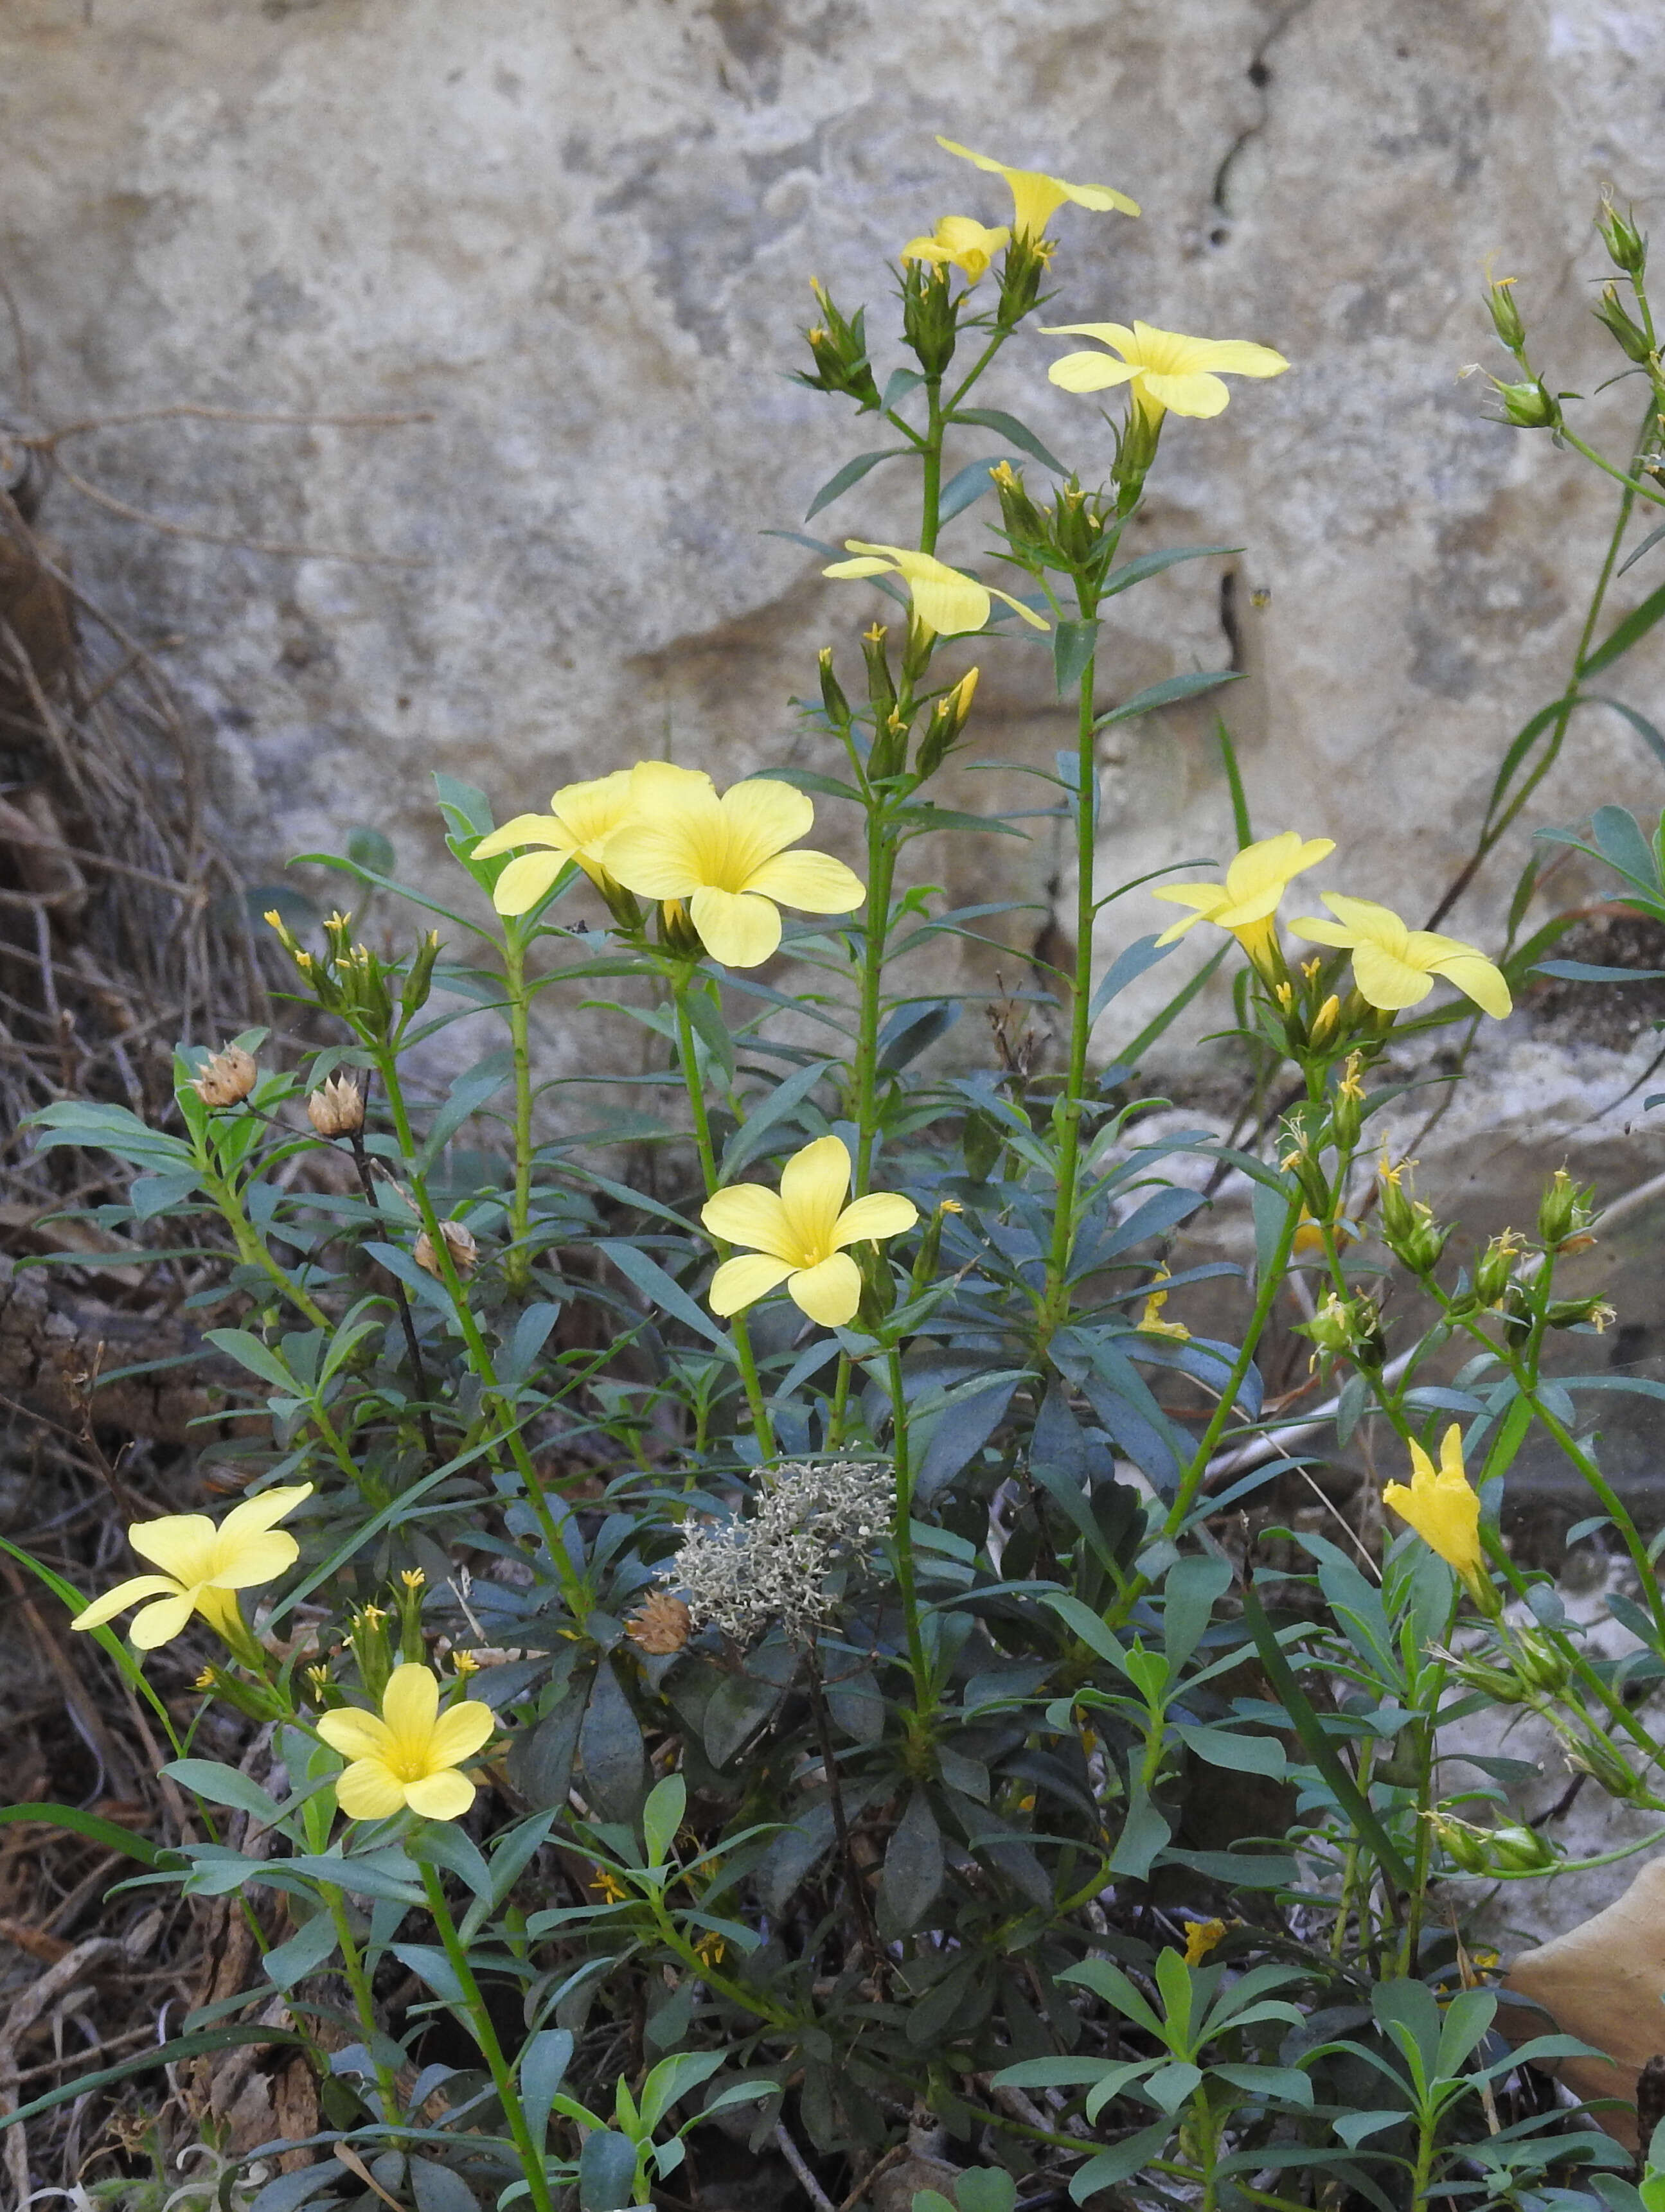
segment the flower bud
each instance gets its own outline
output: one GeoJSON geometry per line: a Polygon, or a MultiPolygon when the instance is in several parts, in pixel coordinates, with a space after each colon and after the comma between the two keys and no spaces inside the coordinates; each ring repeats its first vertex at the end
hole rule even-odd
{"type": "Polygon", "coordinates": [[[1516,1232],[1507,1229],[1488,1243],[1474,1267],[1473,1279],[1474,1292],[1481,1308],[1495,1308],[1501,1304],[1512,1281],[1515,1267],[1521,1255],[1521,1246],[1516,1232]]]}
{"type": "Polygon", "coordinates": [[[1608,1795],[1625,1800],[1641,1795],[1644,1787],[1615,1745],[1607,1738],[1593,1732],[1565,1743],[1568,1763],[1577,1770],[1589,1773],[1608,1795]]]}
{"type": "Polygon", "coordinates": [[[307,1096],[307,1110],[311,1125],[320,1138],[331,1139],[357,1133],[364,1121],[364,1097],[352,1079],[337,1075],[307,1096]]]}
{"type": "Polygon", "coordinates": [[[951,360],[957,346],[958,299],[951,294],[946,265],[912,260],[905,264],[902,292],[904,340],[915,355],[927,377],[939,377],[951,360]]]}
{"type": "Polygon", "coordinates": [[[887,648],[888,631],[886,625],[875,623],[862,636],[862,644],[867,674],[869,702],[877,715],[887,712],[894,706],[896,696],[895,685],[889,665],[887,648]]]}
{"type": "Polygon", "coordinates": [[[378,1707],[381,1705],[394,1662],[386,1609],[374,1604],[367,1604],[348,1618],[348,1635],[364,1690],[378,1707]]]}
{"type": "Polygon", "coordinates": [[[1545,1318],[1549,1328],[1566,1329],[1582,1326],[1593,1326],[1598,1334],[1605,1333],[1606,1328],[1617,1319],[1615,1309],[1599,1295],[1582,1298],[1552,1301],[1547,1308],[1545,1318]]]}
{"type": "MultiPolygon", "coordinates": [[[[1449,1662],[1450,1673],[1467,1687],[1480,1692],[1492,1702],[1503,1705],[1524,1704],[1528,1701],[1528,1690],[1516,1670],[1489,1663],[1486,1658],[1465,1656],[1453,1658],[1449,1662]]],[[[1510,1655],[1493,1653],[1491,1657],[1505,1657],[1510,1655]]]]}
{"type": "Polygon", "coordinates": [[[692,959],[699,957],[704,948],[683,901],[671,898],[661,902],[659,911],[659,939],[666,950],[681,957],[692,959]]]}
{"type": "Polygon", "coordinates": [[[1632,212],[1621,217],[1609,195],[1604,191],[1596,225],[1605,247],[1615,266],[1629,276],[1637,277],[1644,273],[1647,258],[1647,238],[1636,227],[1632,212]]]}
{"type": "Polygon", "coordinates": [[[1162,416],[1151,417],[1143,408],[1133,404],[1117,430],[1115,450],[1110,471],[1121,494],[1120,506],[1129,508],[1139,495],[1158,453],[1162,416]]]}
{"type": "Polygon", "coordinates": [[[1461,1871],[1477,1875],[1486,1870],[1487,1860],[1483,1833],[1468,1823],[1442,1814],[1429,1814],[1435,1838],[1448,1856],[1461,1871]]]}
{"type": "Polygon", "coordinates": [[[427,1001],[431,991],[433,975],[441,948],[441,941],[437,931],[429,931],[420,944],[411,963],[400,995],[400,1011],[403,1018],[407,1024],[427,1001]]]}
{"type": "Polygon", "coordinates": [[[997,327],[1004,331],[1013,328],[1035,306],[1052,256],[1052,242],[1043,238],[1032,238],[1025,232],[1012,238],[1002,264],[1001,286],[997,312],[997,327]]]}
{"type": "Polygon", "coordinates": [[[927,727],[920,748],[916,770],[922,778],[934,773],[963,732],[968,722],[979,678],[979,670],[974,667],[951,689],[934,702],[927,727]]]}
{"type": "Polygon", "coordinates": [[[1513,1824],[1492,1831],[1484,1842],[1490,1870],[1507,1874],[1525,1874],[1544,1872],[1558,1864],[1559,1855],[1553,1843],[1523,1824],[1513,1824]]]}
{"type": "Polygon", "coordinates": [[[649,1656],[664,1656],[682,1650],[690,1640],[692,1623],[690,1609],[684,1601],[665,1591],[658,1590],[649,1593],[636,1611],[626,1618],[625,1631],[630,1640],[649,1656]]]}
{"type": "Polygon", "coordinates": [[[1324,1001],[1309,1025],[1308,1040],[1310,1046],[1315,1048],[1322,1048],[1334,1038],[1339,1028],[1341,1004],[1338,996],[1332,994],[1324,1001]]]}
{"type": "Polygon", "coordinates": [[[842,729],[848,727],[852,714],[849,705],[834,672],[832,647],[822,647],[818,659],[820,686],[823,708],[829,720],[835,726],[842,729]]]}
{"type": "Polygon", "coordinates": [[[1503,419],[1516,427],[1526,429],[1558,427],[1561,418],[1559,402],[1547,392],[1540,379],[1531,378],[1516,383],[1506,383],[1492,378],[1492,382],[1504,409],[1503,419]]]}
{"type": "MultiPolygon", "coordinates": [[[[1597,1213],[1593,1187],[1576,1187],[1565,1166],[1558,1169],[1544,1193],[1539,1210],[1538,1230],[1540,1240],[1550,1251],[1563,1251],[1573,1238],[1585,1239],[1597,1213]]],[[[1579,1249],[1589,1249],[1586,1242],[1579,1249]]]]}
{"type": "Polygon", "coordinates": [[[1522,1629],[1512,1632],[1512,1660],[1516,1673],[1533,1689],[1554,1696],[1565,1689],[1571,1677],[1571,1666],[1564,1650],[1547,1635],[1540,1631],[1522,1629]]]}
{"type": "MultiPolygon", "coordinates": [[[[478,1253],[477,1241],[466,1225],[459,1221],[442,1220],[439,1224],[445,1246],[458,1275],[466,1278],[477,1263],[478,1253]]],[[[416,1264],[436,1279],[442,1279],[443,1271],[428,1231],[424,1229],[418,1236],[414,1254],[416,1264]]]]}
{"type": "Polygon", "coordinates": [[[1516,279],[1492,280],[1488,288],[1487,306],[1498,337],[1509,350],[1514,353],[1524,346],[1526,331],[1511,289],[1516,279]]]}
{"type": "Polygon", "coordinates": [[[865,335],[865,308],[847,319],[840,312],[823,287],[814,278],[811,283],[823,320],[805,334],[815,367],[815,374],[799,374],[797,380],[812,388],[848,396],[855,399],[862,411],[875,411],[881,406],[881,398],[868,362],[865,335]]]}
{"type": "Polygon", "coordinates": [[[1599,304],[1591,311],[1598,321],[1607,327],[1632,363],[1646,363],[1654,350],[1645,331],[1632,318],[1620,302],[1616,287],[1610,283],[1603,288],[1599,304]]]}
{"type": "Polygon", "coordinates": [[[1409,1197],[1399,1182],[1400,1169],[1384,1172],[1381,1181],[1381,1233],[1390,1251],[1412,1272],[1422,1277],[1432,1273],[1452,1232],[1451,1226],[1437,1224],[1428,1205],[1409,1197]]]}
{"type": "Polygon", "coordinates": [[[1310,1320],[1296,1325],[1296,1333],[1306,1335],[1322,1354],[1347,1357],[1363,1369],[1379,1367],[1386,1352],[1378,1310],[1372,1298],[1360,1295],[1344,1299],[1333,1290],[1310,1320]]]}
{"type": "Polygon", "coordinates": [[[874,735],[868,756],[867,773],[876,781],[897,774],[906,768],[909,725],[901,714],[894,710],[878,713],[874,735]]]}
{"type": "Polygon", "coordinates": [[[252,1092],[258,1078],[258,1067],[253,1057],[241,1048],[233,1045],[225,1047],[207,1062],[198,1076],[191,1079],[191,1085],[203,1102],[212,1109],[227,1109],[242,1103],[252,1092]]]}
{"type": "Polygon", "coordinates": [[[1046,525],[1024,486],[1022,472],[1003,459],[988,472],[1000,498],[1004,526],[1016,546],[1033,549],[1047,543],[1046,525]]]}

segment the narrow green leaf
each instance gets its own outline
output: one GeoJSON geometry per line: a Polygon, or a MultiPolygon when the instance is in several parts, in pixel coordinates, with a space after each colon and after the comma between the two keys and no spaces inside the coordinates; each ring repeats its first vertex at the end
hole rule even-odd
{"type": "Polygon", "coordinates": [[[904,456],[912,449],[906,447],[874,451],[860,455],[846,464],[820,487],[805,512],[804,519],[806,523],[823,508],[836,501],[885,459],[904,456]]]}
{"type": "Polygon", "coordinates": [[[949,419],[953,423],[986,428],[1014,444],[1056,475],[1066,477],[1070,472],[1042,443],[1036,434],[1009,413],[999,410],[957,410],[949,419]]]}
{"type": "Polygon", "coordinates": [[[0,2131],[99,2089],[145,2072],[210,2051],[240,2045],[301,2046],[306,2039],[294,2031],[278,2027],[228,2026],[199,2031],[150,2048],[116,2065],[89,2074],[80,2074],[56,2089],[14,2111],[0,2113],[0,2131]]]}
{"type": "Polygon", "coordinates": [[[166,1855],[164,1848],[102,1817],[78,1808],[45,1802],[0,1807],[0,1824],[33,1823],[69,1832],[153,1868],[161,1864],[166,1855]]]}
{"type": "Polygon", "coordinates": [[[1145,714],[1162,708],[1200,695],[1243,678],[1240,672],[1225,670],[1214,672],[1196,672],[1178,675],[1142,690],[1119,707],[1097,718],[1093,727],[1097,730],[1145,714]]]}
{"type": "Polygon", "coordinates": [[[1085,672],[1096,653],[1099,626],[1096,619],[1059,620],[1054,633],[1054,678],[1058,696],[1062,698],[1078,690],[1085,672]]]}
{"type": "Polygon", "coordinates": [[[1665,585],[1660,586],[1619,623],[1604,641],[1580,664],[1577,673],[1581,681],[1595,674],[1619,659],[1650,631],[1665,614],[1665,585]]]}

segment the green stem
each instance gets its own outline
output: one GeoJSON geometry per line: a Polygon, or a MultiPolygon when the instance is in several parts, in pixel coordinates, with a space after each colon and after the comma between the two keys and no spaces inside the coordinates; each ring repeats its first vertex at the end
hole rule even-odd
{"type": "Polygon", "coordinates": [[[581,1620],[590,1609],[589,1598],[550,1507],[513,1407],[501,1389],[491,1353],[472,1309],[422,1176],[412,1169],[416,1148],[393,1049],[386,1047],[377,1054],[377,1063],[403,1158],[410,1173],[410,1188],[472,1365],[483,1387],[482,1408],[489,1407],[496,1422],[500,1438],[520,1476],[525,1496],[538,1521],[554,1571],[573,1616],[581,1620]]]}
{"type": "Polygon", "coordinates": [[[313,1327],[326,1330],[331,1326],[329,1318],[302,1286],[294,1282],[271,1254],[262,1237],[255,1231],[232,1183],[209,1164],[205,1157],[200,1157],[196,1164],[201,1181],[231,1231],[240,1260],[264,1271],[283,1295],[313,1327]]]}
{"type": "Polygon", "coordinates": [[[1594,465],[1633,494],[1657,505],[1665,506],[1665,492],[1644,483],[1615,465],[1562,423],[1558,426],[1557,434],[1594,465]]]}
{"type": "Polygon", "coordinates": [[[504,1263],[505,1279],[510,1290],[523,1295],[531,1285],[532,1267],[529,1249],[532,1151],[532,1091],[529,1025],[530,1003],[526,984],[525,945],[520,924],[511,921],[506,932],[504,951],[506,994],[513,1061],[515,1176],[510,1211],[510,1243],[504,1263]]]}
{"type": "Polygon", "coordinates": [[[383,2116],[391,2124],[399,2119],[400,2106],[394,2072],[376,2052],[383,2036],[375,2015],[373,1993],[343,1896],[331,1887],[319,1891],[336,1930],[343,1960],[343,1973],[357,2013],[383,2104],[383,2116]]]}
{"type": "Polygon", "coordinates": [[[921,455],[923,472],[922,509],[920,550],[933,555],[940,527],[939,508],[944,424],[940,399],[941,380],[940,375],[926,379],[928,416],[926,440],[921,455]]]}
{"type": "MultiPolygon", "coordinates": [[[[697,1152],[708,1198],[718,1189],[718,1168],[686,998],[693,971],[688,963],[679,962],[670,975],[677,1030],[678,1057],[692,1117],[697,1152]]],[[[737,1313],[730,1317],[730,1332],[759,1449],[765,1462],[775,1459],[777,1446],[744,1315],[737,1313]]],[[[728,1258],[732,1247],[714,1235],[711,1240],[721,1261],[728,1258]]]]}
{"type": "MultiPolygon", "coordinates": [[[[1057,1167],[1054,1227],[1042,1310],[1042,1349],[1066,1318],[1070,1302],[1068,1269],[1073,1245],[1080,1160],[1079,1133],[1084,1109],[1090,1036],[1094,919],[1096,772],[1094,718],[1095,657],[1089,657],[1082,672],[1079,687],[1075,814],[1077,874],[1074,959],[1070,984],[1070,1038],[1064,1086],[1052,1115],[1057,1167]]],[[[1096,602],[1085,582],[1078,580],[1078,599],[1083,620],[1092,620],[1096,602]]]]}
{"type": "Polygon", "coordinates": [[[1298,1188],[1287,1202],[1285,1218],[1276,1247],[1261,1277],[1255,1305],[1243,1343],[1214,1413],[1180,1481],[1174,1503],[1164,1522],[1163,1534],[1171,1539],[1182,1528],[1206,1474],[1209,1462],[1234,1413],[1237,1395],[1251,1364],[1281,1287],[1300,1220],[1302,1200],[1298,1188]]]}
{"type": "Polygon", "coordinates": [[[878,1137],[878,1038],[883,1007],[883,983],[896,854],[888,817],[888,803],[881,797],[869,797],[866,831],[867,891],[855,1060],[854,1113],[858,1134],[854,1179],[854,1195],[865,1194],[870,1183],[878,1137]]]}
{"type": "Polygon", "coordinates": [[[900,1352],[893,1344],[887,1352],[887,1382],[892,1406],[896,1498],[894,1538],[897,1589],[904,1615],[910,1668],[914,1681],[915,1709],[922,1719],[928,1717],[932,1702],[928,1684],[928,1668],[920,1624],[912,1534],[913,1484],[914,1479],[900,1352]]]}
{"type": "Polygon", "coordinates": [[[1446,1686],[1447,1670],[1443,1662],[1436,1662],[1427,1673],[1428,1693],[1420,1719],[1415,1802],[1417,1814],[1410,1887],[1401,1950],[1401,1975],[1407,1978],[1418,1973],[1418,1954],[1425,1906],[1433,1836],[1433,1823],[1426,1815],[1431,1810],[1436,1776],[1438,1707],[1446,1686]]]}
{"type": "Polygon", "coordinates": [[[533,2141],[516,2086],[471,1966],[448,1909],[438,1874],[425,1863],[422,1876],[429,1908],[448,1961],[462,1992],[471,2029],[489,2070],[513,2142],[521,2159],[531,2201],[537,2212],[556,2212],[542,2148],[533,2141]]]}

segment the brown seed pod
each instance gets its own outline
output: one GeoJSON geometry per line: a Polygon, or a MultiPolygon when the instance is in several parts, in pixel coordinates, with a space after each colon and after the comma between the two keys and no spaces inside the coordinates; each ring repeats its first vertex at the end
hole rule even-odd
{"type": "Polygon", "coordinates": [[[635,1613],[626,1619],[626,1633],[641,1650],[650,1656],[665,1656],[681,1650],[688,1643],[691,1632],[691,1616],[685,1602],[661,1590],[649,1594],[635,1613]]]}

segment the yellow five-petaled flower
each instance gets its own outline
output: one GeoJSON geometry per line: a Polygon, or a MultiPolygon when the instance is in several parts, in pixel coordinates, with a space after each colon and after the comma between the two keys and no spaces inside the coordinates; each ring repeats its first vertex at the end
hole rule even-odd
{"type": "Polygon", "coordinates": [[[908,586],[914,615],[923,629],[946,636],[980,631],[988,621],[992,599],[1000,599],[1030,626],[1045,632],[1050,626],[1045,619],[1006,592],[982,584],[931,556],[908,548],[847,539],[845,547],[857,557],[829,565],[822,574],[838,580],[865,578],[893,572],[901,574],[908,586]]]}
{"type": "Polygon", "coordinates": [[[1012,191],[1013,200],[1012,233],[1019,240],[1035,241],[1042,236],[1052,215],[1067,200],[1094,211],[1118,211],[1134,217],[1140,214],[1139,204],[1121,191],[1103,185],[1071,183],[1047,173],[1013,167],[939,135],[936,142],[947,152],[969,161],[983,172],[1001,175],[1012,191]]]}
{"type": "Polygon", "coordinates": [[[522,915],[539,902],[568,861],[575,861],[599,886],[608,878],[602,855],[609,836],[630,816],[634,798],[634,770],[623,769],[600,778],[569,784],[552,794],[549,815],[520,814],[483,838],[472,850],[477,860],[525,847],[548,848],[519,853],[498,878],[492,895],[495,911],[508,917],[522,915]]]}
{"type": "Polygon", "coordinates": [[[71,1622],[77,1631],[95,1628],[132,1603],[149,1598],[131,1624],[131,1640],[139,1650],[153,1650],[179,1636],[196,1613],[228,1642],[241,1642],[245,1634],[236,1593],[270,1583],[295,1563],[300,1552],[295,1538],[274,1526],[313,1492],[311,1484],[272,1489],[238,1504],[218,1525],[205,1515],[173,1515],[129,1527],[128,1538],[132,1549],[162,1571],[130,1578],[86,1606],[71,1622]]]}
{"type": "Polygon", "coordinates": [[[1160,934],[1158,945],[1171,944],[1202,920],[1232,932],[1257,969],[1270,978],[1275,977],[1278,965],[1275,912],[1291,878],[1319,862],[1334,849],[1334,841],[1322,838],[1302,840],[1293,830],[1243,847],[1229,865],[1223,882],[1188,882],[1159,886],[1152,893],[1156,898],[1195,909],[1160,934]]]}
{"type": "Polygon", "coordinates": [[[1327,893],[1322,897],[1336,920],[1309,917],[1291,923],[1294,933],[1312,942],[1352,950],[1354,981],[1364,1000],[1380,1011],[1395,1012],[1418,1004],[1429,994],[1436,975],[1451,982],[1490,1016],[1501,1019],[1511,1012],[1512,998],[1504,974],[1474,945],[1433,932],[1411,929],[1395,912],[1372,901],[1327,893]]]}
{"type": "Polygon", "coordinates": [[[847,1248],[857,1243],[897,1235],[914,1226],[919,1216],[913,1202],[900,1194],[875,1192],[845,1204],[851,1176],[850,1156],[842,1139],[830,1133],[802,1148],[784,1167],[778,1193],[754,1184],[735,1184],[715,1192],[702,1208],[702,1223],[718,1238],[748,1249],[719,1266],[708,1293],[713,1311],[726,1318],[783,1284],[793,1300],[811,1319],[829,1328],[847,1324],[855,1316],[862,1291],[860,1270],[847,1248]]]}
{"type": "Polygon", "coordinates": [[[1411,1439],[1412,1480],[1409,1486],[1390,1482],[1382,1492],[1383,1502],[1409,1524],[1418,1535],[1461,1577],[1480,1606],[1490,1613],[1498,1610],[1498,1595],[1487,1572],[1480,1535],[1480,1501],[1465,1474],[1460,1425],[1453,1423],[1443,1439],[1438,1469],[1420,1444],[1411,1439]]]}
{"type": "Polygon", "coordinates": [[[465,1700],[439,1711],[439,1683],[428,1666],[407,1662],[394,1668],[384,1695],[380,1717],[354,1708],[320,1715],[315,1725],[322,1740],[351,1762],[336,1780],[336,1797],[342,1810],[351,1820],[384,1819],[406,1808],[423,1817],[452,1820],[468,1810],[476,1794],[475,1784],[456,1770],[485,1744],[496,1724],[491,1709],[481,1701],[465,1700]]]}
{"type": "Polygon", "coordinates": [[[995,256],[1010,244],[1011,232],[1005,227],[987,228],[971,217],[951,216],[939,220],[933,234],[916,237],[902,249],[900,259],[927,261],[944,270],[951,265],[961,270],[971,288],[980,282],[995,256]]]}
{"type": "Polygon", "coordinates": [[[781,781],[761,777],[732,786],[720,799],[708,776],[668,763],[647,762],[634,770],[632,812],[605,842],[607,872],[624,888],[652,899],[685,902],[694,927],[710,956],[727,967],[752,968],[771,957],[782,935],[777,902],[815,914],[843,914],[859,906],[866,894],[860,880],[842,860],[815,850],[787,851],[813,826],[814,807],[807,794],[781,781]]]}
{"type": "Polygon", "coordinates": [[[1224,411],[1231,396],[1223,374],[1271,377],[1289,368],[1288,360],[1271,348],[1253,342],[1205,340],[1162,330],[1137,320],[1130,326],[1104,321],[1042,327],[1047,334],[1089,336],[1115,351],[1103,354],[1083,349],[1060,357],[1048,369],[1049,380],[1073,392],[1088,393],[1128,383],[1133,404],[1151,420],[1158,422],[1167,410],[1195,417],[1212,417],[1224,411]]]}

